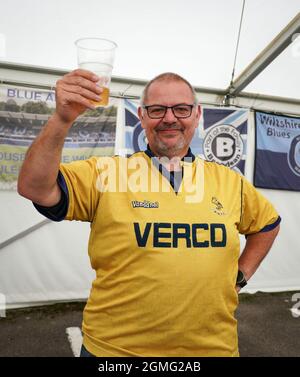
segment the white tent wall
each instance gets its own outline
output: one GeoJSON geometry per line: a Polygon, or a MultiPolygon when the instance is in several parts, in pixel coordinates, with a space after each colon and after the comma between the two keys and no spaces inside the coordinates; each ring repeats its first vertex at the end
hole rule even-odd
{"type": "MultiPolygon", "coordinates": [[[[89,231],[89,224],[75,221],[71,222],[64,221],[59,223],[49,222],[0,249],[0,293],[6,300],[7,308],[18,307],[58,301],[65,301],[86,299],[93,279],[95,275],[90,266],[87,250],[89,231]]],[[[297,240],[300,206],[300,193],[296,192],[258,189],[274,204],[282,218],[281,231],[271,251],[247,286],[244,292],[296,290],[300,289],[300,247],[297,240]]],[[[1,224],[0,231],[0,244],[31,227],[45,220],[34,208],[30,202],[11,191],[0,191],[1,224]]],[[[1,83],[50,89],[55,86],[56,80],[67,72],[7,63],[0,63],[0,71],[1,83]]],[[[300,115],[300,101],[244,93],[234,99],[235,105],[256,109],[275,111],[289,114],[300,115]]],[[[144,81],[113,77],[112,82],[112,95],[121,97],[138,98],[145,84],[144,81]]],[[[247,151],[246,176],[251,182],[253,178],[255,138],[254,112],[250,111],[247,151]]],[[[221,105],[225,91],[205,88],[196,88],[201,103],[221,105]]],[[[241,237],[241,249],[245,241],[243,236],[241,237]]]]}
{"type": "MultiPolygon", "coordinates": [[[[27,305],[41,302],[75,300],[85,299],[88,295],[94,274],[89,265],[87,246],[89,231],[89,224],[76,222],[65,222],[60,223],[50,222],[31,233],[15,241],[0,251],[0,292],[6,296],[7,308],[27,305]]],[[[1,241],[24,230],[30,226],[44,220],[42,216],[38,214],[30,202],[21,198],[14,192],[1,192],[1,232],[1,241]],[[6,225],[2,228],[2,221],[6,225]]]]}

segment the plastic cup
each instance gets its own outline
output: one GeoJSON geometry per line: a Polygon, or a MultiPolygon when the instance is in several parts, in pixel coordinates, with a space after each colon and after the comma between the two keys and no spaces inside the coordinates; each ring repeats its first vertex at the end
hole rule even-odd
{"type": "Polygon", "coordinates": [[[109,90],[115,54],[117,46],[116,42],[101,38],[81,38],[74,42],[77,48],[78,67],[84,69],[91,71],[101,78],[100,79],[97,84],[104,89],[101,94],[102,100],[100,101],[91,101],[97,107],[103,107],[108,106],[110,90],[109,90]]]}

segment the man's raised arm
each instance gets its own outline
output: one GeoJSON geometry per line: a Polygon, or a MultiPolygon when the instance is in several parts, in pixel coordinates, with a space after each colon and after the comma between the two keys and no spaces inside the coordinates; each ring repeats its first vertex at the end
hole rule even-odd
{"type": "Polygon", "coordinates": [[[91,72],[84,70],[79,69],[67,74],[56,83],[56,110],[28,150],[18,177],[18,193],[21,195],[42,206],[55,206],[59,201],[61,196],[61,192],[57,182],[60,161],[65,138],[75,119],[84,112],[87,108],[94,109],[91,100],[99,101],[102,89],[95,83],[100,79],[91,72]]]}

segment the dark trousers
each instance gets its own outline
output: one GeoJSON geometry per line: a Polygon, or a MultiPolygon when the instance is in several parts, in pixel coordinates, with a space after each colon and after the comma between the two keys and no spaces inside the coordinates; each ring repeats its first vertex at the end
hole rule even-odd
{"type": "Polygon", "coordinates": [[[85,345],[82,345],[80,355],[80,357],[96,357],[96,356],[90,353],[84,346],[85,345]]]}

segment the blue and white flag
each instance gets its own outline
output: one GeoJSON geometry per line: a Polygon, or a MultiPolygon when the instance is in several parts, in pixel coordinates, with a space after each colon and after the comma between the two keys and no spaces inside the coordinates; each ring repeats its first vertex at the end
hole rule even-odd
{"type": "Polygon", "coordinates": [[[255,163],[254,184],[256,187],[287,190],[300,191],[300,117],[292,117],[261,112],[255,112],[256,130],[256,150],[255,163]]]}
{"type": "Polygon", "coordinates": [[[226,108],[203,108],[203,112],[199,126],[201,149],[198,153],[205,159],[209,161],[213,161],[224,165],[236,171],[241,174],[244,174],[245,169],[247,141],[248,123],[249,111],[246,109],[226,108]]]}
{"type": "Polygon", "coordinates": [[[124,99],[125,117],[125,147],[127,154],[130,154],[147,149],[147,140],[144,129],[141,127],[141,123],[138,117],[138,109],[137,111],[139,105],[137,101],[135,101],[124,99]]]}

